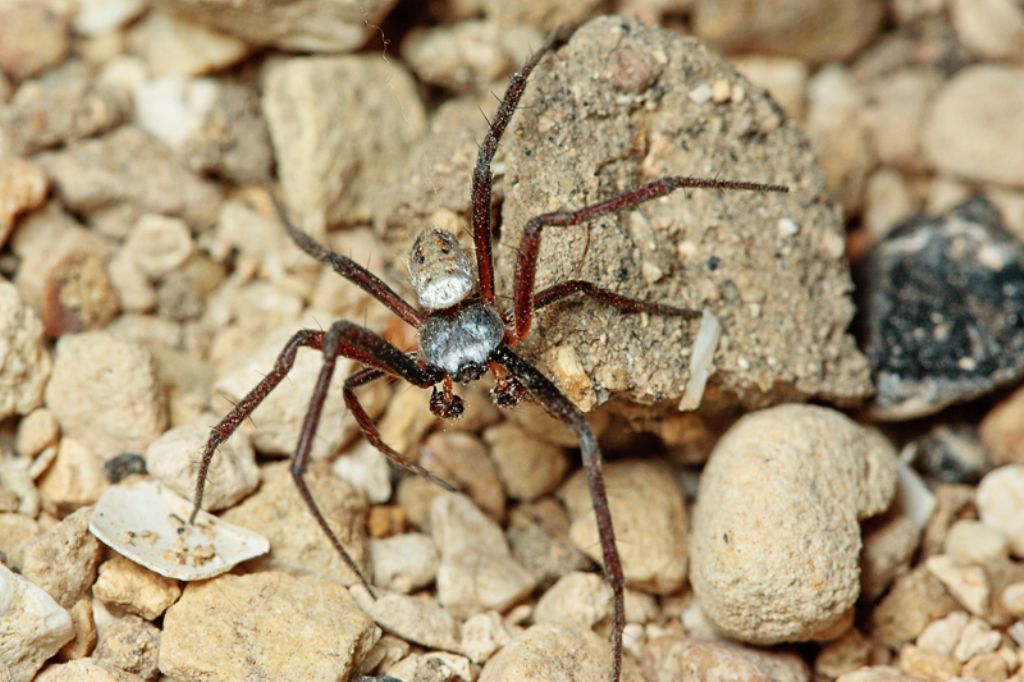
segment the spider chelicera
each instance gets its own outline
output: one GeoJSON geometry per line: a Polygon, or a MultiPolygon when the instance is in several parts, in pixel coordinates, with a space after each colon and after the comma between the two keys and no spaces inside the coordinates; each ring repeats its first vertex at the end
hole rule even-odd
{"type": "Polygon", "coordinates": [[[479,151],[472,182],[472,229],[476,261],[475,278],[470,257],[450,232],[429,228],[416,238],[409,257],[409,273],[420,307],[411,306],[378,277],[350,259],[326,249],[293,225],[272,190],[271,196],[281,221],[294,241],[302,250],[370,294],[419,332],[419,351],[407,354],[372,331],[346,320],[335,321],[327,331],[306,329],[296,332],[281,351],[272,370],[212,429],[200,461],[190,522],[194,522],[202,502],[207,473],[215,451],[287,375],[301,346],[320,350],[323,360],[291,463],[291,474],[305,504],[342,559],[373,595],[369,582],[329,526],[303,479],[338,356],[366,365],[345,380],[343,396],[365,438],[396,465],[426,477],[449,491],[454,488],[388,446],[357,398],[355,389],[381,378],[402,379],[420,388],[433,388],[428,407],[436,416],[449,419],[460,417],[464,407],[461,398],[453,393],[453,381],[465,385],[491,371],[496,381],[491,396],[500,407],[512,407],[527,396],[553,416],[567,425],[577,437],[599,532],[605,575],[613,593],[612,681],[620,677],[624,623],[623,575],[601,470],[602,459],[597,440],[582,412],[547,378],[511,348],[528,335],[534,311],[575,294],[582,294],[628,313],[645,312],[669,316],[698,317],[697,311],[625,297],[586,281],[570,280],[534,292],[534,279],[543,228],[574,226],[666,195],[680,188],[702,188],[786,192],[786,186],[712,178],[666,177],[620,195],[578,209],[545,213],[530,220],[523,231],[514,272],[514,302],[511,311],[500,312],[496,307],[490,218],[492,181],[491,160],[523,92],[529,75],[556,40],[552,35],[512,78],[479,151]]]}

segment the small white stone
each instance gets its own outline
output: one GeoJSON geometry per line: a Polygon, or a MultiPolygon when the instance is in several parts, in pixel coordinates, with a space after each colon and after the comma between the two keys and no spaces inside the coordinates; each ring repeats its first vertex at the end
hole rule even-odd
{"type": "Polygon", "coordinates": [[[916,470],[909,466],[902,454],[896,463],[897,483],[893,508],[914,522],[918,527],[923,529],[931,517],[936,505],[935,495],[931,491],[916,470]]]}
{"type": "Polygon", "coordinates": [[[702,83],[688,93],[689,99],[695,103],[702,104],[711,100],[713,93],[711,86],[706,83],[702,83]]]}
{"type": "Polygon", "coordinates": [[[437,548],[433,540],[429,535],[418,533],[409,533],[381,539],[371,539],[369,543],[373,569],[373,581],[375,585],[401,593],[408,593],[429,585],[436,577],[439,561],[437,548]]]}
{"type": "Polygon", "coordinates": [[[177,74],[196,75],[227,67],[244,58],[249,49],[245,43],[234,37],[154,8],[147,15],[144,19],[133,27],[129,40],[135,52],[144,57],[154,74],[177,74]]]}
{"type": "Polygon", "coordinates": [[[374,446],[367,441],[361,440],[356,443],[333,462],[332,469],[334,474],[365,493],[370,502],[378,504],[386,503],[392,496],[391,470],[387,458],[374,446]]]}
{"type": "Polygon", "coordinates": [[[595,573],[573,572],[562,577],[544,593],[535,607],[533,619],[536,624],[547,623],[551,624],[590,628],[608,616],[612,609],[612,596],[611,589],[603,577],[595,573]]]}
{"type": "Polygon", "coordinates": [[[41,667],[45,661],[57,653],[60,648],[75,636],[70,615],[62,608],[42,589],[12,572],[0,563],[0,671],[6,671],[12,680],[30,680],[41,667]]]}
{"type": "Polygon", "coordinates": [[[31,460],[23,457],[9,459],[0,459],[0,512],[15,512],[33,518],[39,516],[40,506],[40,495],[34,484],[30,471],[31,460]]]}
{"type": "Polygon", "coordinates": [[[1007,558],[1008,552],[1008,543],[1004,534],[998,530],[984,523],[969,519],[963,519],[958,521],[950,528],[946,537],[944,548],[945,553],[964,563],[973,563],[984,564],[999,559],[1007,558]]]}
{"type": "Polygon", "coordinates": [[[1024,582],[1016,582],[1008,585],[1003,589],[1000,598],[1002,604],[1009,613],[1016,618],[1020,618],[1024,617],[1024,582]]]}
{"type": "Polygon", "coordinates": [[[179,219],[155,214],[144,214],[139,219],[134,228],[129,234],[124,246],[125,251],[145,274],[154,279],[169,273],[183,264],[193,252],[194,246],[189,228],[185,222],[179,219]]]}
{"type": "Polygon", "coordinates": [[[945,555],[933,555],[926,560],[926,565],[928,569],[946,588],[953,597],[970,612],[976,615],[983,616],[989,612],[989,598],[991,589],[985,570],[977,566],[966,566],[958,563],[952,557],[945,555]]]}
{"type": "Polygon", "coordinates": [[[362,584],[357,584],[350,587],[350,594],[365,612],[384,629],[406,640],[431,649],[442,649],[448,651],[459,651],[459,626],[451,614],[431,598],[423,598],[397,594],[379,594],[374,599],[362,584]]]}
{"type": "Polygon", "coordinates": [[[799,226],[793,219],[786,217],[784,217],[778,220],[777,227],[780,234],[787,237],[795,235],[799,233],[799,226]]]}
{"type": "Polygon", "coordinates": [[[976,494],[976,503],[982,522],[1002,532],[1008,540],[1012,554],[1019,558],[1024,557],[1024,514],[1020,513],[1024,505],[1024,465],[1014,464],[997,468],[986,475],[979,484],[976,494]]]}
{"type": "Polygon", "coordinates": [[[553,491],[561,482],[569,467],[569,461],[563,449],[534,437],[531,433],[511,422],[504,422],[486,430],[482,436],[491,449],[490,455],[497,469],[497,473],[510,497],[523,500],[532,500],[553,491]]]}
{"type": "Polygon", "coordinates": [[[457,617],[465,617],[488,609],[505,610],[529,594],[536,584],[536,578],[513,559],[505,537],[498,525],[474,506],[468,498],[459,494],[442,493],[432,500],[430,511],[431,531],[442,555],[437,577],[438,600],[457,617]]]}
{"type": "Polygon", "coordinates": [[[122,26],[138,16],[146,9],[146,4],[141,0],[77,0],[77,11],[72,21],[75,32],[87,36],[99,36],[122,26]]]}
{"type": "Polygon", "coordinates": [[[218,94],[218,84],[212,79],[188,79],[182,75],[160,77],[143,84],[134,91],[134,108],[136,120],[139,127],[157,137],[174,150],[180,151],[187,140],[198,131],[215,102],[218,94]]]}
{"type": "Polygon", "coordinates": [[[466,655],[475,663],[480,664],[484,662],[495,652],[510,642],[518,633],[518,628],[514,628],[506,623],[498,612],[493,610],[473,615],[463,623],[461,630],[461,640],[462,652],[466,655]]]}
{"type": "Polygon", "coordinates": [[[993,652],[997,650],[1002,640],[1002,633],[992,629],[987,622],[978,618],[972,618],[966,625],[953,652],[953,656],[963,664],[978,654],[993,652]]]}
{"type": "Polygon", "coordinates": [[[942,656],[951,656],[966,626],[970,620],[970,615],[963,611],[956,611],[944,617],[928,624],[917,637],[916,644],[919,648],[927,650],[942,656]]]}
{"type": "Polygon", "coordinates": [[[59,425],[52,412],[45,408],[38,408],[24,417],[18,425],[15,446],[16,451],[23,457],[34,458],[46,448],[56,445],[59,435],[59,425]]]}
{"type": "Polygon", "coordinates": [[[209,578],[228,571],[236,564],[266,553],[270,543],[262,536],[201,511],[193,527],[186,524],[192,509],[192,504],[156,481],[135,481],[111,487],[97,503],[89,523],[89,530],[104,543],[131,560],[163,576],[183,580],[197,580],[209,578]]]}
{"type": "Polygon", "coordinates": [[[405,680],[422,680],[430,682],[457,682],[474,679],[472,666],[469,660],[462,656],[445,652],[430,652],[421,654],[412,654],[386,669],[388,677],[405,680]]]}
{"type": "MultiPolygon", "coordinates": [[[[147,470],[150,475],[160,480],[182,497],[189,498],[194,494],[198,466],[213,426],[218,422],[212,415],[204,415],[189,423],[169,430],[146,449],[145,456],[147,470]]],[[[254,491],[259,486],[260,476],[253,449],[246,433],[238,431],[216,449],[207,474],[202,509],[213,511],[229,508],[254,491]]]]}

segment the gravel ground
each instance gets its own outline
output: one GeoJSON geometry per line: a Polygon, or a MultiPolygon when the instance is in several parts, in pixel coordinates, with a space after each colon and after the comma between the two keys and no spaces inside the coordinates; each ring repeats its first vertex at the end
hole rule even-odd
{"type": "Polygon", "coordinates": [[[498,302],[511,302],[515,254],[531,216],[599,201],[669,174],[786,184],[789,193],[687,190],[573,228],[545,230],[537,286],[581,278],[621,294],[701,312],[689,318],[623,313],[597,301],[568,299],[540,313],[520,350],[586,413],[606,455],[604,474],[626,582],[624,680],[1024,680],[1024,115],[1024,4],[1019,0],[606,0],[440,0],[424,3],[383,0],[0,0],[0,680],[400,680],[404,682],[608,680],[613,596],[603,577],[596,521],[573,434],[530,402],[506,411],[491,404],[489,379],[459,387],[466,413],[453,422],[433,417],[425,390],[377,381],[357,393],[388,445],[456,488],[454,493],[392,467],[361,435],[342,385],[359,363],[339,359],[305,477],[327,520],[377,594],[372,596],[309,515],[287,469],[322,362],[318,351],[299,349],[287,378],[216,451],[197,527],[184,525],[209,430],[267,375],[292,334],[347,318],[413,350],[417,331],[293,244],[274,211],[267,179],[304,232],[371,269],[408,300],[416,300],[404,260],[417,233],[436,225],[470,246],[472,166],[509,77],[556,26],[569,38],[538,63],[493,163],[498,302]]]}

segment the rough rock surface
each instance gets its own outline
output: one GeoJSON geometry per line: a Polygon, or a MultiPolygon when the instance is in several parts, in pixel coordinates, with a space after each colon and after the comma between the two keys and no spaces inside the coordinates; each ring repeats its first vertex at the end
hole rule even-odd
{"type": "Polygon", "coordinates": [[[489,660],[481,672],[477,682],[599,682],[607,679],[611,663],[610,647],[602,638],[584,628],[549,625],[535,625],[517,637],[489,660]]]}
{"type": "Polygon", "coordinates": [[[725,642],[703,641],[670,634],[655,638],[644,649],[644,677],[651,682],[701,682],[709,680],[724,682],[809,682],[811,675],[806,664],[793,653],[760,651],[725,642]]]}
{"type": "Polygon", "coordinates": [[[896,487],[896,462],[894,449],[880,434],[859,426],[840,413],[822,407],[791,405],[772,408],[743,417],[718,443],[702,474],[693,524],[691,582],[705,612],[722,631],[739,640],[761,644],[822,638],[847,617],[860,591],[861,521],[887,509],[896,487]]]}
{"type": "Polygon", "coordinates": [[[340,0],[290,0],[268,4],[262,0],[159,0],[158,4],[175,13],[236,36],[248,43],[260,45],[274,45],[283,49],[302,52],[309,51],[341,52],[354,50],[363,44],[394,4],[394,0],[373,0],[356,4],[340,0]]]}
{"type": "Polygon", "coordinates": [[[220,196],[215,186],[199,178],[186,169],[167,148],[138,129],[123,127],[100,138],[87,140],[64,150],[41,155],[36,158],[53,179],[57,190],[69,208],[86,213],[94,212],[122,203],[128,204],[134,210],[181,217],[191,224],[200,227],[212,226],[216,220],[220,205],[220,196]],[[146,183],[136,182],[139,177],[146,177],[146,183]]]}
{"type": "Polygon", "coordinates": [[[53,374],[46,391],[46,404],[60,422],[63,433],[77,440],[104,460],[125,452],[141,452],[164,431],[167,421],[163,391],[150,353],[141,345],[119,339],[106,332],[89,332],[63,337],[58,344],[53,374]],[[104,410],[96,411],[95,405],[104,405],[104,410]]]}
{"type": "Polygon", "coordinates": [[[98,578],[93,589],[94,596],[108,604],[119,606],[148,620],[153,620],[162,614],[182,593],[177,581],[158,575],[119,555],[115,555],[100,566],[98,578]]]}
{"type": "Polygon", "coordinates": [[[23,576],[43,588],[64,608],[70,608],[88,593],[95,579],[101,555],[101,544],[88,530],[88,523],[92,508],[81,508],[39,536],[26,547],[22,567],[23,576]]]}
{"type": "Polygon", "coordinates": [[[345,588],[329,580],[274,572],[264,572],[245,576],[226,575],[210,580],[189,584],[181,598],[165,615],[159,666],[163,674],[182,679],[269,679],[284,680],[347,679],[355,673],[356,664],[380,637],[380,632],[367,615],[361,611],[345,588]]]}
{"type": "MultiPolygon", "coordinates": [[[[209,416],[204,416],[187,424],[181,425],[166,432],[146,448],[145,457],[147,471],[183,497],[190,498],[195,488],[198,464],[216,420],[209,416]]],[[[207,473],[203,504],[205,510],[219,510],[231,507],[257,488],[260,478],[253,450],[247,433],[236,433],[218,447],[207,473]]]]}
{"type": "MultiPolygon", "coordinates": [[[[661,594],[672,593],[684,584],[687,571],[687,517],[682,492],[668,469],[656,463],[641,461],[623,461],[604,465],[604,479],[626,584],[632,587],[661,594]]],[[[584,475],[581,470],[559,491],[573,521],[569,534],[575,545],[599,563],[602,555],[592,503],[584,475]]]]}
{"type": "MultiPolygon", "coordinates": [[[[603,17],[580,28],[567,45],[543,60],[534,73],[504,144],[507,168],[500,255],[517,246],[525,222],[543,211],[580,207],[673,173],[787,184],[790,194],[703,191],[681,192],[630,211],[593,220],[589,228],[549,228],[544,234],[537,274],[538,288],[567,279],[587,279],[620,293],[693,309],[711,308],[724,328],[705,402],[763,404],[784,397],[821,396],[849,402],[869,392],[866,363],[845,331],[853,312],[841,229],[806,141],[767,98],[697,41],[621,18],[603,17]],[[722,81],[730,94],[721,104],[711,99],[711,86],[722,81]]],[[[692,346],[697,324],[653,316],[623,315],[599,303],[574,301],[554,305],[538,317],[524,349],[576,402],[603,401],[616,392],[645,402],[681,398],[690,367],[683,350],[692,346]],[[551,365],[552,349],[572,346],[587,381],[567,382],[551,365]]],[[[497,258],[503,291],[510,291],[511,258],[497,258]]]]}
{"type": "Polygon", "coordinates": [[[886,419],[905,419],[930,414],[954,403],[967,401],[1024,376],[1024,331],[1019,322],[1024,316],[1024,246],[1003,229],[998,213],[988,201],[978,198],[966,201],[940,216],[915,218],[896,228],[863,258],[861,327],[877,390],[872,412],[886,419]]]}
{"type": "Polygon", "coordinates": [[[6,671],[13,680],[30,680],[48,658],[52,656],[67,642],[73,638],[74,633],[70,616],[41,588],[10,571],[6,566],[0,564],[0,671],[6,671]]]}
{"type": "Polygon", "coordinates": [[[431,531],[442,554],[437,577],[438,600],[457,617],[465,617],[488,609],[505,610],[530,593],[537,580],[513,558],[499,526],[475,507],[469,499],[462,495],[443,493],[434,498],[430,508],[431,531]]]}
{"type": "Polygon", "coordinates": [[[317,235],[326,225],[342,221],[351,224],[371,216],[366,196],[387,176],[393,164],[400,164],[411,143],[425,131],[425,114],[411,77],[402,69],[375,56],[297,58],[270,63],[266,70],[263,105],[277,159],[278,171],[286,201],[305,227],[317,235]]]}
{"type": "Polygon", "coordinates": [[[40,405],[47,380],[50,376],[51,360],[44,343],[42,324],[36,314],[23,301],[16,287],[5,280],[0,280],[0,418],[6,418],[14,414],[26,414],[40,405]]]}
{"type": "MultiPolygon", "coordinates": [[[[271,555],[252,561],[249,566],[312,574],[350,584],[358,579],[344,563],[308,511],[289,472],[289,463],[283,462],[261,467],[262,483],[258,491],[222,516],[225,520],[259,532],[270,540],[271,555]]],[[[321,463],[313,463],[306,472],[304,479],[319,507],[339,539],[355,562],[366,573],[366,564],[369,553],[364,519],[366,506],[364,495],[331,474],[321,463]]]]}

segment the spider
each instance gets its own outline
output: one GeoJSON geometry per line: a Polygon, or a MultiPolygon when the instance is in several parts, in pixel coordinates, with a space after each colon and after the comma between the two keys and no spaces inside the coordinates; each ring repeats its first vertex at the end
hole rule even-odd
{"type": "Polygon", "coordinates": [[[302,329],[295,333],[281,351],[272,370],[212,429],[199,465],[190,523],[194,523],[202,502],[206,478],[214,452],[288,374],[301,346],[321,351],[323,361],[289,469],[301,497],[338,554],[372,595],[374,589],[326,522],[303,478],[338,357],[350,358],[365,366],[345,379],[343,397],[365,438],[397,466],[428,478],[450,492],[456,489],[384,443],[376,426],[359,402],[354,390],[381,378],[402,379],[420,388],[432,388],[428,409],[441,418],[457,419],[465,408],[461,398],[453,392],[453,381],[465,385],[491,371],[496,381],[490,395],[500,407],[512,407],[527,396],[576,434],[597,521],[605,575],[613,593],[612,680],[617,681],[621,673],[624,579],[601,469],[602,457],[598,442],[583,413],[551,381],[512,349],[529,334],[534,311],[579,293],[628,313],[645,312],[668,316],[699,317],[698,311],[625,297],[586,281],[568,280],[535,292],[534,281],[543,228],[569,227],[661,197],[682,188],[787,192],[785,185],[680,176],[665,177],[628,192],[577,209],[551,212],[531,218],[524,229],[514,269],[514,299],[511,311],[499,311],[495,299],[490,213],[492,182],[491,163],[500,140],[522,96],[530,73],[557,41],[552,34],[512,78],[478,152],[471,193],[475,272],[469,255],[452,233],[436,228],[426,229],[413,243],[408,264],[419,307],[407,303],[381,279],[352,260],[326,249],[294,225],[273,190],[268,188],[277,213],[288,234],[301,249],[377,299],[418,331],[419,352],[405,353],[379,335],[346,319],[334,322],[327,330],[302,329]]]}

